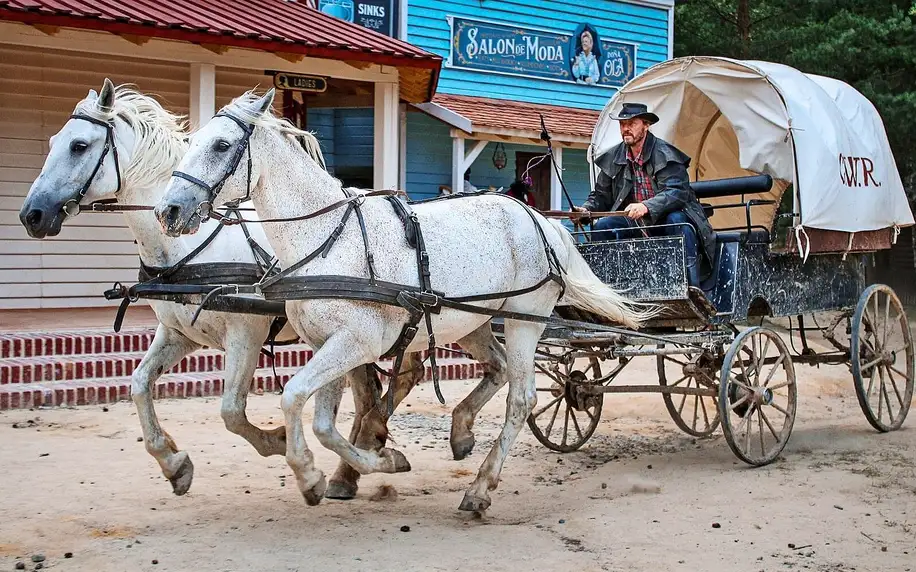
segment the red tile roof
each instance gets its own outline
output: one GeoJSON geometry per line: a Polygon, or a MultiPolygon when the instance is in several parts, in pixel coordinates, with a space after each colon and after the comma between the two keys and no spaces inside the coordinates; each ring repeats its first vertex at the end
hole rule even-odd
{"type": "Polygon", "coordinates": [[[365,61],[387,65],[430,69],[437,80],[442,58],[410,44],[319,12],[301,1],[267,0],[0,0],[0,20],[12,20],[32,24],[41,24],[102,30],[118,34],[133,34],[195,42],[301,54],[321,58],[365,61]]]}
{"type": "Polygon", "coordinates": [[[470,120],[476,131],[479,126],[494,128],[533,131],[541,132],[540,114],[543,114],[546,125],[551,134],[563,134],[591,139],[596,124],[600,115],[599,111],[574,108],[477,97],[446,94],[439,93],[433,97],[432,102],[448,109],[470,120]]]}

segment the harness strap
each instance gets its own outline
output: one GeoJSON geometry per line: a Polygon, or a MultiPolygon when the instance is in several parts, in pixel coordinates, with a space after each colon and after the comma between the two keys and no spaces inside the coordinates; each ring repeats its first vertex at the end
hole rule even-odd
{"type": "MultiPolygon", "coordinates": [[[[293,222],[307,220],[326,214],[357,201],[360,201],[367,197],[382,196],[393,196],[402,195],[404,191],[390,190],[373,190],[364,194],[354,195],[335,202],[311,213],[290,217],[283,217],[270,219],[252,220],[240,218],[231,218],[211,209],[208,216],[212,217],[227,225],[246,223],[256,224],[263,223],[272,223],[293,222]]],[[[247,209],[233,209],[237,211],[242,211],[247,209]]],[[[174,173],[172,174],[176,176],[181,176],[174,173]]]]}

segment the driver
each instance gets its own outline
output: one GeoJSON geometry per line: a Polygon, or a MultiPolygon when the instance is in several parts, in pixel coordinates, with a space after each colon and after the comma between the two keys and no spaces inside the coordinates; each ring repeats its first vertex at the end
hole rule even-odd
{"type": "Polygon", "coordinates": [[[594,189],[581,207],[573,207],[576,212],[624,210],[625,216],[609,216],[599,219],[593,226],[595,240],[609,240],[640,237],[642,233],[637,227],[649,224],[666,226],[647,229],[649,235],[683,235],[686,252],[686,267],[689,286],[700,287],[698,235],[703,247],[702,253],[710,263],[714,260],[715,236],[702,207],[690,187],[687,169],[691,159],[671,144],[649,133],[649,127],[660,119],[642,103],[624,103],[621,111],[612,118],[618,121],[623,142],[598,158],[596,164],[601,168],[594,189]]]}

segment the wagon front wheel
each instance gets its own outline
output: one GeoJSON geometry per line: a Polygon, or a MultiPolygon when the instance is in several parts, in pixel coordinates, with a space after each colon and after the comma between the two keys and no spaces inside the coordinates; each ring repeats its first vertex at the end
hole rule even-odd
{"type": "Polygon", "coordinates": [[[537,382],[537,404],[527,420],[528,425],[537,440],[551,450],[565,453],[575,451],[587,442],[598,426],[603,404],[603,393],[589,393],[589,388],[601,385],[600,359],[589,357],[587,363],[576,364],[570,356],[559,356],[554,365],[546,367],[536,362],[537,369],[545,375],[537,382]]]}
{"type": "Polygon", "coordinates": [[[796,414],[797,392],[794,366],[786,344],[777,333],[767,327],[755,327],[744,331],[734,340],[725,357],[720,374],[719,404],[722,428],[727,442],[735,455],[748,464],[761,466],[773,462],[784,449],[792,430],[796,414]]]}
{"type": "Polygon", "coordinates": [[[914,349],[906,314],[899,299],[889,286],[875,284],[866,289],[859,300],[851,324],[851,367],[859,404],[869,423],[878,431],[885,432],[898,429],[904,422],[913,398],[914,382],[914,349]]]}

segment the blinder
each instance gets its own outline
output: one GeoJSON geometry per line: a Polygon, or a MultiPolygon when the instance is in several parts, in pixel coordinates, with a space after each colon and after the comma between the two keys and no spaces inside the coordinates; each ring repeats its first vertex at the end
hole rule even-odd
{"type": "Polygon", "coordinates": [[[250,138],[255,127],[230,114],[225,112],[219,112],[213,117],[226,117],[235,122],[244,131],[244,136],[237,146],[236,151],[225,174],[212,186],[201,180],[189,174],[176,170],[172,172],[172,176],[183,179],[205,190],[208,195],[207,200],[199,204],[195,212],[202,222],[208,220],[215,200],[225,183],[236,171],[246,151],[248,155],[246,195],[237,202],[244,202],[250,199],[251,186],[252,162],[250,147],[250,138]]]}
{"type": "Polygon", "coordinates": [[[112,123],[105,121],[96,118],[85,114],[75,113],[70,116],[71,119],[83,120],[106,128],[106,138],[104,147],[96,165],[89,177],[76,195],[65,202],[61,209],[68,217],[74,217],[80,214],[82,207],[81,202],[102,166],[109,152],[111,152],[114,160],[117,183],[116,195],[120,192],[122,185],[118,154],[114,139],[114,129],[112,123]]]}

